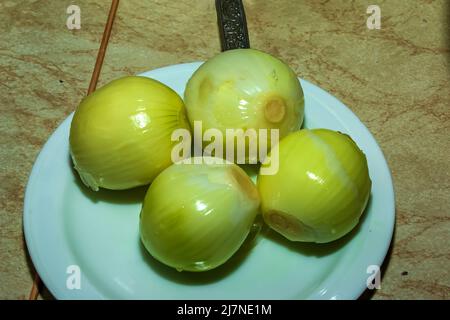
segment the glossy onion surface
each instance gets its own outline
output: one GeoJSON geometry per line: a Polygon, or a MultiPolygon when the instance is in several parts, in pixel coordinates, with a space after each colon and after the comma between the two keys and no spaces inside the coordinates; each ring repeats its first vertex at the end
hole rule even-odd
{"type": "MultiPolygon", "coordinates": [[[[302,88],[294,71],[282,61],[266,53],[252,49],[237,49],[223,52],[205,62],[193,75],[188,82],[185,92],[185,101],[189,119],[192,127],[195,121],[202,121],[202,127],[203,131],[211,128],[220,130],[225,138],[226,129],[279,129],[280,138],[300,128],[303,120],[304,112],[304,100],[302,88]]],[[[270,138],[267,146],[270,150],[270,138]]],[[[224,146],[227,141],[224,137],[224,146]]]]}
{"type": "Polygon", "coordinates": [[[160,172],[171,164],[171,151],[174,144],[171,140],[172,131],[179,128],[189,128],[183,101],[173,90],[158,81],[143,77],[131,76],[115,80],[102,87],[82,100],[75,113],[71,124],[70,137],[70,146],[71,154],[75,167],[84,183],[95,191],[100,187],[111,189],[126,189],[150,183],[160,172]]]}
{"type": "Polygon", "coordinates": [[[250,230],[259,208],[260,201],[256,187],[243,170],[235,164],[227,163],[222,165],[194,164],[174,164],[160,174],[152,183],[146,195],[143,205],[140,218],[140,232],[142,242],[151,255],[159,261],[180,271],[206,271],[214,268],[226,262],[238,249],[242,245],[250,230]]]}
{"type": "Polygon", "coordinates": [[[371,184],[366,157],[356,144],[348,135],[324,129],[302,130],[291,134],[282,140],[279,145],[273,148],[272,152],[279,152],[279,171],[274,175],[259,175],[257,182],[258,189],[261,197],[261,205],[264,219],[269,226],[290,240],[323,243],[335,240],[343,236],[353,229],[357,224],[369,199],[371,184]]]}

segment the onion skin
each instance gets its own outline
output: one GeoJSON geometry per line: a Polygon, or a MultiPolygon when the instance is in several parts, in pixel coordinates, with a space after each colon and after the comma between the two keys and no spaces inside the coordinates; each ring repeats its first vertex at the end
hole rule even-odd
{"type": "Polygon", "coordinates": [[[131,76],[115,80],[99,89],[82,100],[75,113],[71,124],[70,135],[70,149],[75,168],[78,172],[83,182],[96,192],[100,187],[116,190],[126,189],[150,183],[161,171],[171,165],[171,151],[174,144],[171,140],[173,130],[181,128],[190,129],[183,101],[173,90],[156,80],[137,76],[131,76]]]}
{"type": "Polygon", "coordinates": [[[242,245],[250,230],[259,208],[260,201],[256,187],[250,179],[241,168],[234,164],[228,162],[224,164],[175,164],[166,169],[153,181],[146,195],[143,205],[140,218],[140,233],[142,242],[150,254],[156,259],[163,263],[180,271],[206,271],[214,268],[226,262],[238,249],[242,245]]]}
{"type": "Polygon", "coordinates": [[[291,134],[282,140],[271,152],[279,152],[279,171],[274,175],[258,175],[257,185],[261,198],[261,204],[264,220],[268,225],[291,241],[326,243],[339,239],[352,230],[357,224],[367,204],[370,195],[371,185],[366,157],[356,144],[348,135],[325,129],[303,130],[291,134]]]}
{"type": "MultiPolygon", "coordinates": [[[[225,138],[226,129],[256,129],[278,129],[280,139],[291,132],[300,129],[304,115],[304,100],[303,91],[296,75],[290,67],[280,60],[266,53],[252,49],[236,49],[223,52],[210,59],[199,68],[188,81],[185,92],[185,103],[192,128],[195,121],[202,121],[202,127],[203,131],[214,128],[221,131],[225,138]]],[[[271,146],[270,135],[268,133],[267,149],[271,146]]],[[[226,139],[224,139],[223,145],[226,146],[226,139]]],[[[248,155],[248,144],[246,147],[248,155]]],[[[257,160],[262,160],[259,156],[257,160]]]]}

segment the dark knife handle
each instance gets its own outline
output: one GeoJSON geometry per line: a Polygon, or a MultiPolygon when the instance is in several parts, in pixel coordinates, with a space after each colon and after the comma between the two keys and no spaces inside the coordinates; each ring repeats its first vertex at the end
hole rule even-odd
{"type": "Polygon", "coordinates": [[[246,20],[244,8],[242,0],[216,0],[215,4],[217,13],[218,23],[222,48],[222,51],[230,50],[240,48],[250,48],[250,45],[246,20]]]}

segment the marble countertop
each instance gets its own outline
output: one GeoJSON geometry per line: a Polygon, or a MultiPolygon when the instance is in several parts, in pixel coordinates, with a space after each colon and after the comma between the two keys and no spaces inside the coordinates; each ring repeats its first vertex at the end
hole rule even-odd
{"type": "MultiPolygon", "coordinates": [[[[335,95],[353,110],[372,132],[383,150],[392,171],[396,194],[396,229],[390,252],[383,266],[381,289],[375,292],[366,292],[362,298],[385,299],[450,299],[450,77],[450,2],[445,0],[353,1],[340,0],[326,1],[307,0],[297,1],[277,1],[247,0],[245,4],[252,47],[264,50],[287,61],[300,77],[307,79],[335,95]],[[369,30],[366,25],[367,8],[374,1],[381,7],[381,30],[369,30]]],[[[0,299],[23,299],[27,297],[32,283],[32,269],[23,238],[22,225],[24,189],[35,158],[50,135],[86,93],[109,8],[109,1],[95,2],[86,0],[66,1],[19,1],[5,0],[0,2],[0,167],[0,299]],[[81,30],[68,30],[66,26],[66,8],[71,2],[81,7],[81,30]]],[[[99,86],[117,77],[134,74],[166,65],[206,59],[220,51],[213,0],[189,1],[148,1],[126,0],[120,4],[100,79],[99,86]]],[[[45,289],[40,298],[52,298],[45,289]]]]}

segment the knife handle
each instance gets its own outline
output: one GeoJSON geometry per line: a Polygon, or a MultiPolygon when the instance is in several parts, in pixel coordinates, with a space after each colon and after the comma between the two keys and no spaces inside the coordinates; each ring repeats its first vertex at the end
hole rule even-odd
{"type": "Polygon", "coordinates": [[[215,4],[216,8],[222,51],[230,50],[240,48],[250,48],[250,45],[246,20],[244,8],[242,0],[216,0],[215,4]]]}

